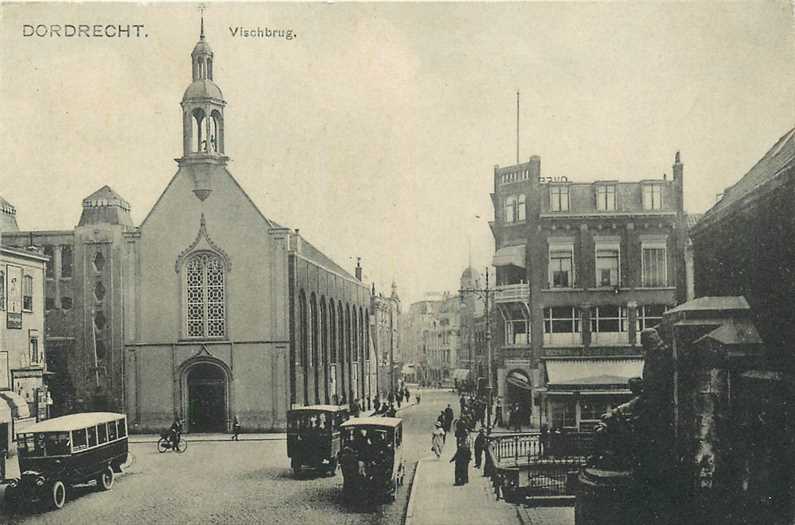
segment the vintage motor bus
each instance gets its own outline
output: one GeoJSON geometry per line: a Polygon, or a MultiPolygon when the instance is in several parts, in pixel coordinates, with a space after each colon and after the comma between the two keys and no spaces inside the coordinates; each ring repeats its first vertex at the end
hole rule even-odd
{"type": "Polygon", "coordinates": [[[342,448],[339,459],[344,479],[343,488],[343,495],[346,500],[373,503],[386,499],[394,501],[397,488],[403,484],[405,472],[402,447],[403,434],[402,419],[387,417],[363,417],[350,419],[342,425],[342,448]]]}
{"type": "Polygon", "coordinates": [[[340,450],[340,427],[349,417],[349,412],[346,406],[328,405],[311,405],[290,410],[287,414],[287,450],[288,456],[291,460],[291,467],[297,475],[304,466],[327,472],[332,475],[336,472],[337,456],[340,450]]]}
{"type": "Polygon", "coordinates": [[[13,509],[22,503],[41,502],[52,509],[60,509],[65,504],[68,486],[96,480],[99,490],[110,490],[114,481],[114,473],[121,472],[122,465],[127,461],[128,451],[127,420],[125,414],[97,412],[74,414],[51,419],[34,424],[17,434],[18,454],[21,478],[10,482],[5,493],[6,507],[13,509]]]}

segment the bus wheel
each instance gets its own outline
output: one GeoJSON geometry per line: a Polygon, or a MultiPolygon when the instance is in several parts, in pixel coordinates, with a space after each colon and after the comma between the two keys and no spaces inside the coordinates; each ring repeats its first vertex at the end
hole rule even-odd
{"type": "Polygon", "coordinates": [[[291,467],[296,475],[300,474],[302,467],[300,460],[294,458],[291,462],[291,467]]]}
{"type": "Polygon", "coordinates": [[[102,490],[106,491],[111,489],[113,485],[114,481],[114,473],[111,467],[109,465],[97,478],[97,486],[102,490]]]}
{"type": "Polygon", "coordinates": [[[50,499],[49,503],[51,508],[55,510],[63,508],[66,501],[66,488],[64,484],[61,480],[55,480],[50,487],[50,499]]]}

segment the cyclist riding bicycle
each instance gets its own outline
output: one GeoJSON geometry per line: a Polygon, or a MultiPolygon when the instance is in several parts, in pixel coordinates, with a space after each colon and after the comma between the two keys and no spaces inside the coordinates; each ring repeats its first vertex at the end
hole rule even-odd
{"type": "Polygon", "coordinates": [[[179,444],[183,428],[182,422],[179,417],[176,417],[169,430],[169,437],[171,444],[174,449],[177,449],[179,444]]]}

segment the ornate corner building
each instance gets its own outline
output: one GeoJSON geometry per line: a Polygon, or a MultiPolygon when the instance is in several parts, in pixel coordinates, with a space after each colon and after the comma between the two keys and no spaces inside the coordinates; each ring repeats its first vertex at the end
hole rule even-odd
{"type": "Polygon", "coordinates": [[[535,425],[584,430],[591,429],[607,406],[628,399],[627,379],[642,374],[639,331],[659,323],[665,310],[686,300],[685,244],[687,239],[687,217],[683,208],[683,165],[677,152],[672,177],[627,182],[615,180],[576,182],[562,178],[542,177],[539,156],[530,157],[529,162],[506,167],[494,166],[493,220],[490,224],[495,242],[496,292],[493,299],[499,313],[494,340],[497,385],[505,410],[517,403],[522,414],[535,425]]]}

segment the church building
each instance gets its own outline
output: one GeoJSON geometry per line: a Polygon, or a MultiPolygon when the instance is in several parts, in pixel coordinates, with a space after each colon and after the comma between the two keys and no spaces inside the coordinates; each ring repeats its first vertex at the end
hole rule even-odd
{"type": "Polygon", "coordinates": [[[203,23],[200,37],[191,54],[191,80],[181,101],[183,149],[176,173],[139,227],[132,224],[129,203],[107,186],[84,200],[80,223],[73,232],[3,232],[3,242],[35,243],[57,237],[58,264],[69,251],[69,280],[61,278],[59,267],[47,275],[60,285],[47,288],[49,294],[69,293],[68,305],[60,294],[51,301],[47,319],[68,307],[68,320],[58,325],[58,342],[64,345],[60,370],[64,396],[73,396],[63,411],[100,408],[127,412],[131,431],[146,432],[168,428],[176,415],[183,418],[187,432],[227,432],[235,415],[248,432],[286,429],[286,413],[292,406],[367,398],[378,391],[370,372],[376,361],[370,344],[369,289],[361,280],[361,266],[353,276],[292,229],[278,224],[264,216],[228,170],[224,97],[213,76],[214,54],[205,37],[203,23]]]}

